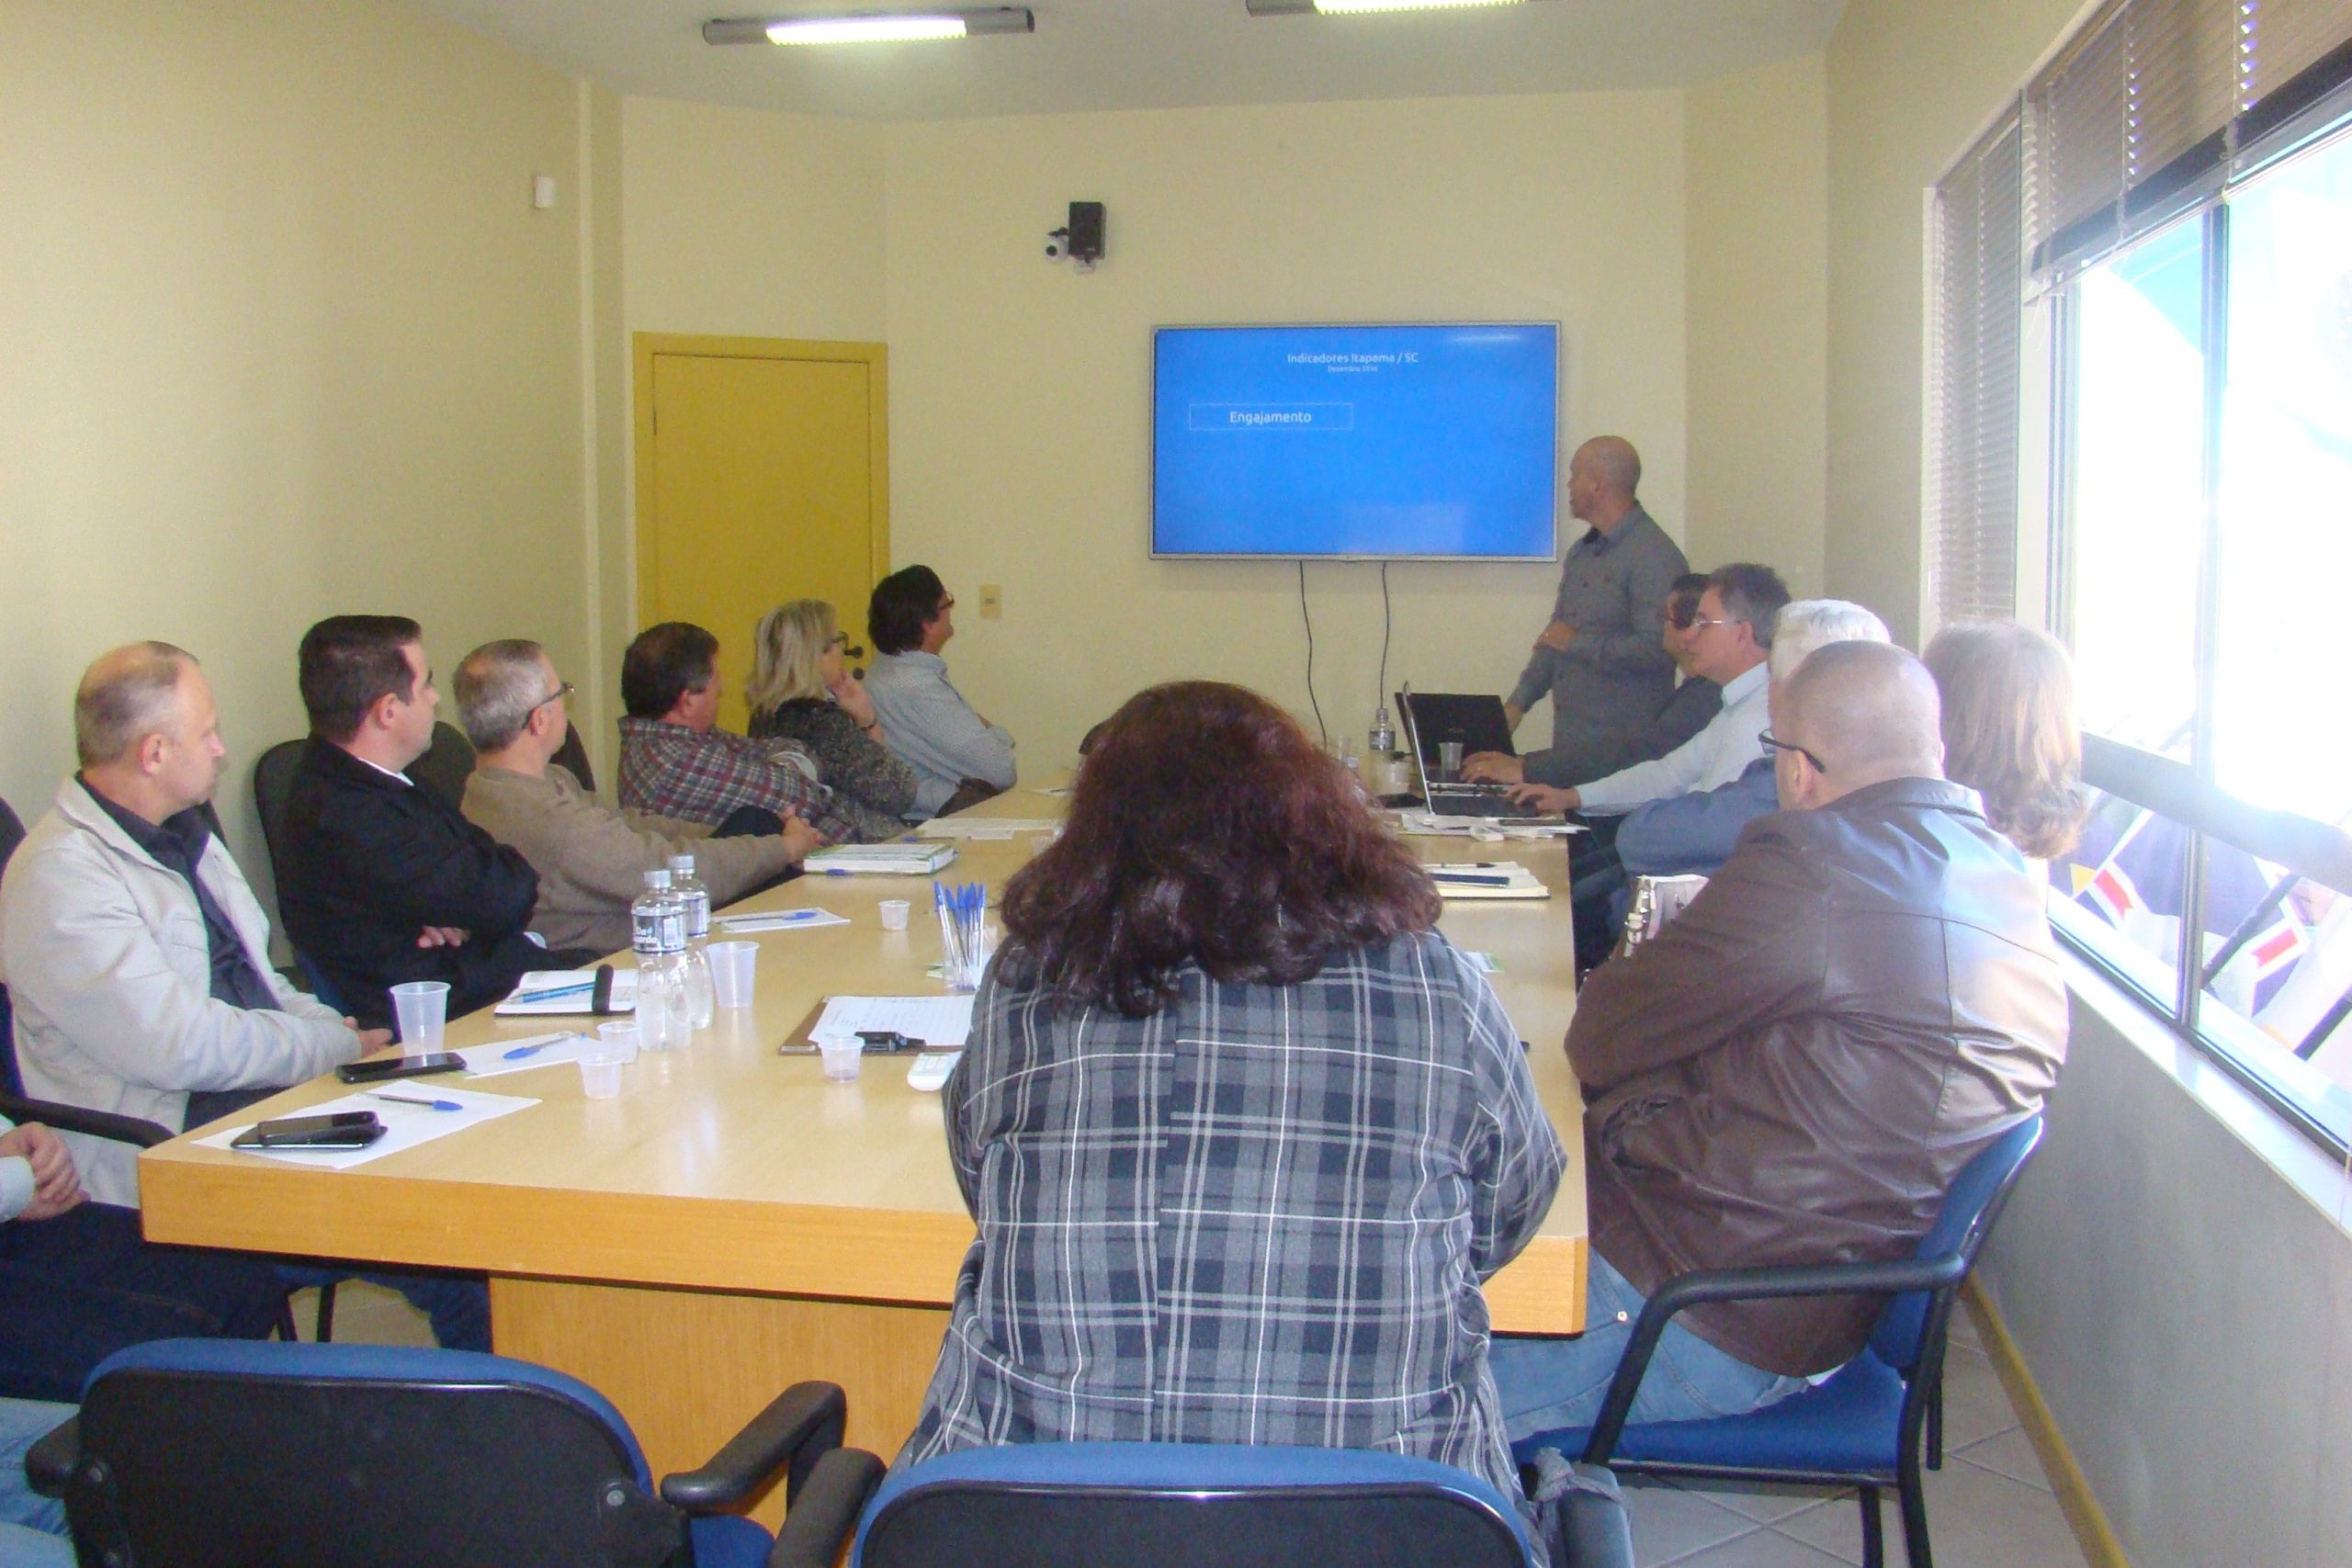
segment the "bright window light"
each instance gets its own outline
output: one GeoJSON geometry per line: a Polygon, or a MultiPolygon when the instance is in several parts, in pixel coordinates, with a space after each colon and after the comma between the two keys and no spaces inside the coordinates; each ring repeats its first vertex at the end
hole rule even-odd
{"type": "Polygon", "coordinates": [[[808,45],[959,39],[966,36],[967,27],[962,17],[946,15],[899,15],[787,20],[772,23],[766,29],[769,41],[778,45],[808,45]]]}

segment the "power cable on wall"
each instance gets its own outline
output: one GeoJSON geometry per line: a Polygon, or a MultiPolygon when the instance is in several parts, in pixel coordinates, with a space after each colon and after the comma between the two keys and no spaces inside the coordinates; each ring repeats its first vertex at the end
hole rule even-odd
{"type": "Polygon", "coordinates": [[[1306,689],[1317,726],[1318,742],[1328,748],[1329,737],[1314,688],[1314,637],[1308,607],[1304,558],[1297,561],[1300,604],[1306,641],[1306,689]]]}

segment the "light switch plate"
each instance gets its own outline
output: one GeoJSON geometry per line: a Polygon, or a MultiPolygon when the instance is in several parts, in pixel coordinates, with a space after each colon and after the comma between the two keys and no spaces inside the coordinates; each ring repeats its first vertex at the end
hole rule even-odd
{"type": "Polygon", "coordinates": [[[979,612],[981,618],[994,620],[1001,617],[1001,587],[996,584],[982,584],[979,589],[979,612]]]}

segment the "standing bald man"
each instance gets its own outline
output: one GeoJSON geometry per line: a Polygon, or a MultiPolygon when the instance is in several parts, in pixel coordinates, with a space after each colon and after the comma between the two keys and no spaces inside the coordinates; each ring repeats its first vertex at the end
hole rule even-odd
{"type": "MultiPolygon", "coordinates": [[[[1590,1240],[1586,1335],[1571,1342],[1498,1338],[1490,1357],[1512,1438],[1590,1424],[1646,1299],[1671,1277],[1697,1269],[1882,1260],[1908,1257],[1967,1159],[2044,1103],[2064,1058],[2068,1013],[2040,882],[1985,818],[1974,792],[1943,779],[1937,690],[1918,660],[1883,643],[1835,642],[1814,650],[1772,700],[1778,812],[1748,824],[1731,857],[1679,918],[1637,949],[1595,971],[1579,994],[1566,1048],[1585,1094],[1585,1162],[1590,1240]]],[[[1632,1411],[1636,1423],[1742,1414],[1792,1393],[1859,1352],[1881,1303],[1862,1297],[1725,1301],[1690,1308],[1668,1325],[1632,1411]]]]}
{"type": "Polygon", "coordinates": [[[1513,728],[1534,704],[1548,695],[1553,705],[1552,743],[1524,757],[1524,781],[1557,786],[1583,784],[1641,760],[1634,754],[1647,722],[1672,693],[1675,670],[1662,642],[1663,608],[1673,583],[1689,570],[1684,555],[1636,501],[1642,465],[1633,446],[1620,437],[1603,435],[1584,442],[1570,460],[1568,485],[1571,513],[1589,528],[1566,554],[1551,621],[1535,640],[1531,659],[1504,705],[1513,728]]]}

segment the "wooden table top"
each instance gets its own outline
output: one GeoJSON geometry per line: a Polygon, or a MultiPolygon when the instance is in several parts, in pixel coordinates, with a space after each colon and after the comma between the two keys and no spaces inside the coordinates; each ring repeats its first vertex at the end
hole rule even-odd
{"type": "MultiPolygon", "coordinates": [[[[775,1048],[826,994],[936,994],[940,939],[923,878],[808,875],[734,907],[736,911],[816,906],[847,918],[849,925],[761,933],[755,1007],[724,1010],[683,1050],[641,1055],[625,1069],[619,1099],[587,1100],[571,1062],[482,1080],[431,1079],[538,1100],[530,1109],[343,1173],[309,1169],[177,1139],[141,1156],[142,1200],[151,1239],[560,1278],[944,1305],[972,1232],[945,1152],[939,1096],[908,1088],[906,1058],[869,1057],[855,1085],[825,1081],[816,1056],[780,1056],[775,1048]],[[877,903],[896,897],[917,905],[906,932],[880,930],[877,903]]],[[[1498,844],[1415,838],[1427,860],[1518,859],[1538,872],[1555,895],[1542,902],[1448,902],[1442,928],[1458,945],[1494,955],[1496,990],[1527,1041],[1543,1100],[1570,1152],[1568,1175],[1538,1241],[1487,1287],[1497,1327],[1564,1333],[1580,1326],[1585,1222],[1577,1091],[1561,1047],[1574,997],[1564,849],[1557,843],[1498,844]]],[[[1035,852],[1035,834],[962,841],[943,880],[985,882],[994,891],[1035,852]]],[[[498,1019],[486,1010],[448,1024],[449,1048],[548,1032],[570,1020],[498,1019]]],[[[236,1120],[282,1115],[352,1091],[329,1077],[282,1092],[236,1120]]],[[[1058,818],[1060,799],[1020,787],[971,815],[1000,819],[1058,818]]]]}

